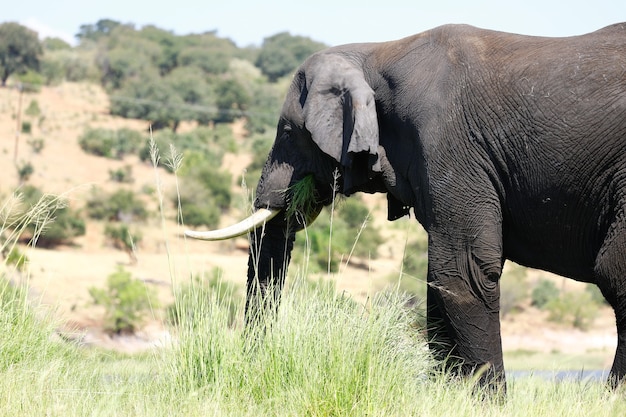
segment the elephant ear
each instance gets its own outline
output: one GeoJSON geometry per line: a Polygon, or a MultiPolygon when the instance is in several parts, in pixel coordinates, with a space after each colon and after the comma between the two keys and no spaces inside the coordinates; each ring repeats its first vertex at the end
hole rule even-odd
{"type": "Polygon", "coordinates": [[[313,140],[323,152],[334,158],[343,168],[343,193],[349,195],[359,190],[360,186],[364,184],[381,171],[378,155],[379,131],[374,96],[374,92],[365,80],[362,69],[343,57],[333,54],[319,54],[310,59],[305,68],[305,78],[306,86],[302,99],[305,128],[311,133],[313,140]]]}

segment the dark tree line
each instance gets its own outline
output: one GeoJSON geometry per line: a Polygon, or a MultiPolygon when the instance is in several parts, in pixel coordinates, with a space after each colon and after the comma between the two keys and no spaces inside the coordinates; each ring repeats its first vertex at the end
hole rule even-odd
{"type": "Polygon", "coordinates": [[[266,38],[260,47],[240,48],[229,39],[221,37],[214,31],[180,36],[152,25],[138,28],[134,24],[103,19],[95,23],[82,25],[76,36],[79,45],[73,47],[59,39],[38,40],[36,33],[16,23],[0,23],[0,74],[3,85],[10,76],[29,72],[38,74],[28,78],[28,82],[54,83],[65,79],[70,81],[91,80],[100,83],[110,95],[112,114],[150,121],[154,129],[169,127],[175,131],[182,121],[196,121],[201,124],[230,122],[239,117],[247,117],[250,131],[261,131],[274,122],[284,93],[284,85],[277,83],[282,77],[289,76],[305,57],[325,46],[308,38],[282,33],[266,38]]]}

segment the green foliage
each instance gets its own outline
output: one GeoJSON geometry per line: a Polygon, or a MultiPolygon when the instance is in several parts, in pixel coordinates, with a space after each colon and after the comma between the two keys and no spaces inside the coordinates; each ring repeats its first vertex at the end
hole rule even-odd
{"type": "Polygon", "coordinates": [[[102,19],[94,24],[85,24],[80,26],[79,33],[75,35],[81,42],[87,40],[97,41],[101,38],[110,34],[113,29],[121,25],[120,22],[109,19],[102,19]]]}
{"type": "Polygon", "coordinates": [[[40,138],[32,138],[27,141],[27,143],[31,148],[33,152],[33,153],[38,154],[42,151],[45,145],[45,143],[44,139],[40,138]]]}
{"type": "Polygon", "coordinates": [[[105,309],[105,320],[104,325],[107,330],[117,334],[124,333],[132,333],[141,326],[147,313],[157,307],[156,291],[141,281],[133,278],[130,272],[125,271],[121,266],[117,271],[108,276],[106,288],[102,289],[93,287],[89,288],[89,293],[96,305],[102,305],[105,309]]]}
{"type": "Polygon", "coordinates": [[[228,282],[223,279],[223,272],[220,268],[216,267],[209,273],[198,276],[194,276],[189,283],[182,285],[175,293],[175,302],[167,308],[166,314],[167,320],[170,324],[177,326],[183,324],[188,325],[203,322],[198,316],[201,312],[201,307],[210,299],[216,298],[221,306],[228,310],[227,326],[233,327],[240,307],[243,299],[239,286],[231,282],[228,282]]]}
{"type": "Polygon", "coordinates": [[[41,90],[41,86],[45,84],[45,80],[43,76],[38,72],[32,69],[30,69],[22,73],[18,73],[15,77],[15,81],[18,81],[19,86],[24,92],[31,93],[37,93],[41,90]]]}
{"type": "Polygon", "coordinates": [[[145,203],[138,198],[135,192],[131,190],[120,189],[111,193],[107,193],[101,190],[96,188],[87,202],[87,208],[89,217],[100,220],[115,221],[143,221],[147,219],[149,213],[145,206],[145,203]]]}
{"type": "MultiPolygon", "coordinates": [[[[0,333],[5,335],[0,343],[0,374],[6,379],[8,370],[17,369],[26,364],[35,362],[39,364],[57,358],[64,357],[64,347],[51,341],[51,334],[55,331],[48,321],[44,319],[42,314],[37,314],[28,301],[28,288],[11,283],[4,275],[0,275],[0,333]]],[[[7,412],[0,411],[1,415],[7,412]]],[[[0,410],[4,407],[0,404],[0,410]]]]}
{"type": "Polygon", "coordinates": [[[46,53],[53,51],[70,50],[72,49],[72,46],[64,40],[60,38],[56,37],[46,37],[42,42],[42,46],[46,53]]]}
{"type": "Polygon", "coordinates": [[[27,134],[31,134],[32,130],[32,122],[28,121],[23,121],[22,124],[21,129],[21,133],[27,134]]]}
{"type": "Polygon", "coordinates": [[[336,205],[336,212],[331,222],[331,214],[328,208],[322,211],[315,221],[307,227],[306,232],[297,234],[296,239],[297,245],[308,249],[309,253],[304,253],[305,259],[299,258],[303,255],[298,251],[294,255],[294,262],[299,263],[307,263],[310,271],[318,271],[337,272],[341,262],[356,261],[351,257],[358,257],[361,261],[371,258],[376,258],[378,246],[383,242],[378,230],[373,226],[367,223],[367,217],[368,211],[357,197],[352,197],[341,204],[336,205]],[[358,211],[362,214],[354,214],[358,211]],[[356,215],[361,217],[351,217],[356,215]]]}
{"type": "Polygon", "coordinates": [[[576,328],[583,330],[588,329],[593,323],[599,311],[599,306],[588,291],[568,291],[563,293],[560,297],[551,300],[544,306],[549,313],[549,320],[559,323],[572,325],[576,328]]]}
{"type": "Polygon", "coordinates": [[[138,132],[127,128],[123,128],[116,130],[101,128],[88,128],[79,138],[79,145],[86,153],[109,158],[122,159],[125,155],[137,152],[143,141],[142,135],[138,132]]]}
{"type": "Polygon", "coordinates": [[[172,195],[172,202],[175,204],[179,203],[182,208],[184,221],[187,225],[215,227],[219,226],[219,220],[222,212],[229,208],[232,200],[231,187],[232,182],[231,175],[210,165],[205,165],[192,168],[185,176],[184,182],[180,185],[180,194],[172,195]]]}
{"type": "Polygon", "coordinates": [[[142,234],[137,230],[132,231],[127,224],[122,223],[120,224],[107,224],[105,227],[104,233],[109,242],[117,249],[123,250],[128,254],[132,264],[137,263],[137,259],[135,253],[136,246],[142,241],[142,234]]]}
{"type": "Polygon", "coordinates": [[[599,305],[608,305],[607,301],[604,297],[597,285],[592,284],[588,284],[585,289],[585,291],[589,293],[591,297],[592,300],[599,305]]]}
{"type": "Polygon", "coordinates": [[[521,303],[527,299],[529,290],[529,285],[526,278],[527,269],[510,261],[502,274],[500,281],[500,312],[503,317],[515,311],[520,307],[521,303]]]}
{"type": "Polygon", "coordinates": [[[85,222],[78,212],[69,208],[64,200],[52,195],[45,194],[36,187],[26,185],[21,188],[24,210],[19,214],[25,216],[28,211],[32,211],[36,207],[40,207],[38,215],[32,217],[26,226],[26,230],[34,239],[38,246],[46,248],[68,243],[74,238],[85,234],[86,229],[85,222]]]}
{"type": "Polygon", "coordinates": [[[26,108],[24,112],[27,116],[36,117],[40,115],[41,114],[41,110],[39,106],[39,104],[37,100],[31,100],[29,104],[26,108]]]}
{"type": "Polygon", "coordinates": [[[33,173],[34,173],[34,168],[31,162],[23,162],[16,166],[20,183],[21,184],[22,184],[28,181],[33,173]]]}
{"type": "Polygon", "coordinates": [[[283,32],[269,37],[264,40],[260,53],[257,59],[256,64],[269,79],[270,81],[274,82],[279,78],[291,73],[311,54],[325,48],[326,45],[314,41],[307,37],[297,36],[293,36],[287,32],[283,32]]]}
{"type": "Polygon", "coordinates": [[[251,163],[247,166],[245,174],[245,181],[250,186],[256,185],[261,175],[262,169],[267,161],[268,155],[272,147],[274,138],[272,135],[266,134],[255,134],[251,139],[251,143],[252,143],[250,152],[252,157],[251,163]]]}
{"type": "Polygon", "coordinates": [[[541,309],[545,308],[548,303],[555,299],[559,297],[560,291],[552,280],[544,279],[540,279],[537,283],[533,289],[531,293],[531,301],[532,305],[537,307],[541,309]]]}
{"type": "Polygon", "coordinates": [[[109,176],[112,181],[119,183],[127,183],[125,184],[133,183],[134,181],[132,170],[132,165],[126,165],[117,169],[109,169],[109,176]]]}
{"type": "Polygon", "coordinates": [[[314,220],[318,213],[319,204],[314,175],[310,174],[293,185],[290,190],[291,194],[291,199],[287,208],[287,216],[297,216],[305,221],[306,224],[310,224],[314,220]]]}
{"type": "Polygon", "coordinates": [[[38,70],[41,56],[43,52],[37,33],[17,23],[10,22],[0,24],[0,81],[2,86],[5,86],[8,78],[13,74],[25,74],[29,69],[38,70]]]}
{"type": "Polygon", "coordinates": [[[46,84],[51,85],[57,84],[65,80],[72,82],[87,80],[96,82],[100,77],[95,64],[94,52],[89,50],[75,49],[60,49],[46,52],[40,64],[40,72],[46,84]]]}
{"type": "MultiPolygon", "coordinates": [[[[421,233],[417,233],[413,240],[407,243],[404,250],[402,265],[402,272],[398,286],[399,290],[406,293],[419,300],[423,300],[426,298],[427,284],[428,256],[428,237],[425,232],[421,231],[421,233]]],[[[398,277],[398,273],[392,273],[389,278],[394,284],[398,277]]]]}
{"type": "MultiPolygon", "coordinates": [[[[220,166],[224,152],[227,151],[233,152],[237,149],[230,126],[216,126],[214,127],[199,127],[190,132],[182,134],[176,133],[171,130],[166,129],[156,132],[152,136],[157,148],[161,150],[169,149],[172,144],[178,152],[183,154],[185,163],[181,169],[179,174],[184,176],[190,170],[202,165],[209,165],[213,167],[220,166]]],[[[139,150],[139,156],[142,161],[150,162],[151,158],[151,152],[150,143],[148,142],[139,150]]],[[[170,171],[172,167],[167,164],[165,160],[160,160],[160,166],[170,171]]]]}
{"type": "Polygon", "coordinates": [[[12,246],[8,251],[5,257],[5,264],[15,267],[15,269],[21,272],[25,271],[28,261],[28,257],[20,251],[17,246],[12,246]]]}
{"type": "Polygon", "coordinates": [[[218,110],[218,114],[213,120],[217,123],[229,123],[242,116],[244,111],[247,109],[250,101],[250,96],[241,84],[237,80],[231,79],[225,79],[218,82],[215,87],[216,103],[218,110]]]}
{"type": "Polygon", "coordinates": [[[196,298],[200,301],[193,309],[192,321],[186,315],[179,325],[180,340],[172,362],[170,380],[174,381],[179,396],[186,396],[201,389],[206,398],[225,398],[231,406],[224,404],[226,414],[238,415],[242,413],[241,402],[251,415],[423,415],[407,411],[401,406],[406,396],[412,404],[416,399],[406,391],[421,392],[432,362],[425,347],[426,343],[413,326],[413,313],[404,307],[405,300],[393,294],[379,294],[371,300],[366,309],[348,297],[337,295],[332,285],[314,286],[302,279],[296,281],[285,295],[281,307],[261,338],[248,336],[243,343],[238,334],[225,327],[231,314],[228,301],[216,294],[196,298]]]}

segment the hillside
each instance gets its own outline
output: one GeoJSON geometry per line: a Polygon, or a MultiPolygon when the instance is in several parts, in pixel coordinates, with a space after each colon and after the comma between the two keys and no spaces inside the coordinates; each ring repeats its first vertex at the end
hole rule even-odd
{"type": "MultiPolygon", "coordinates": [[[[161,309],[154,311],[153,319],[139,338],[113,340],[101,332],[102,310],[92,305],[88,291],[89,287],[103,287],[107,277],[121,265],[133,275],[159,290],[162,307],[172,301],[172,287],[188,279],[190,275],[211,271],[215,266],[223,269],[225,279],[244,285],[247,260],[246,241],[211,243],[181,239],[182,229],[173,221],[175,210],[166,204],[165,220],[158,211],[158,192],[150,197],[146,197],[146,205],[152,213],[148,221],[142,225],[143,240],[137,251],[138,263],[131,265],[125,252],[106,246],[102,222],[88,222],[86,235],[74,240],[74,245],[48,250],[33,248],[23,248],[30,261],[29,273],[24,275],[33,290],[33,299],[51,308],[58,317],[63,328],[86,332],[88,341],[101,345],[132,351],[164,335],[161,309]]],[[[126,186],[139,193],[146,188],[160,189],[165,196],[174,191],[175,177],[132,156],[119,161],[84,154],[78,144],[78,137],[86,127],[129,128],[145,132],[145,139],[149,138],[146,122],[110,117],[108,96],[100,87],[90,84],[64,83],[54,87],[43,87],[40,93],[23,94],[22,110],[36,99],[44,118],[23,118],[32,122],[32,133],[18,136],[17,164],[27,161],[33,165],[34,173],[28,182],[47,192],[63,194],[74,208],[82,208],[94,187],[109,190],[126,186]],[[109,180],[109,170],[120,168],[132,164],[134,181],[131,185],[120,185],[109,180]],[[34,138],[44,139],[44,146],[40,153],[35,153],[27,141],[34,138]]],[[[523,349],[542,352],[558,351],[572,353],[599,352],[607,364],[612,360],[615,346],[615,332],[611,310],[604,308],[590,331],[584,332],[545,322],[546,314],[526,305],[521,312],[507,316],[503,324],[503,342],[506,350],[523,349]]],[[[346,291],[358,300],[365,300],[369,294],[389,285],[389,276],[398,273],[407,236],[418,229],[413,220],[403,219],[390,225],[384,221],[385,201],[377,196],[366,196],[365,200],[375,212],[375,223],[381,227],[386,240],[380,250],[378,259],[360,260],[360,265],[343,267],[336,277],[338,290],[346,291]]],[[[0,193],[5,197],[18,186],[19,178],[14,166],[16,117],[20,97],[16,89],[0,88],[0,136],[2,140],[0,163],[5,167],[0,184],[0,193]]],[[[251,159],[250,155],[226,154],[223,164],[233,175],[235,207],[243,207],[246,196],[239,185],[243,171],[251,159]]],[[[236,141],[245,141],[240,123],[233,125],[236,141]]],[[[577,286],[572,282],[551,276],[561,286],[577,286]]],[[[236,209],[222,220],[225,224],[239,216],[236,209]]],[[[527,273],[531,280],[539,276],[534,270],[527,273]]]]}

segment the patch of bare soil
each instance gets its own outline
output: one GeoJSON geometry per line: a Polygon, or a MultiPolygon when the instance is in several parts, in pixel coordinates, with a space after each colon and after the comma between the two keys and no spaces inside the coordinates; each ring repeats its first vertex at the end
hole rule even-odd
{"type": "MultiPolygon", "coordinates": [[[[15,163],[31,162],[35,170],[29,182],[48,192],[65,194],[73,208],[82,208],[93,189],[112,190],[121,186],[109,180],[109,171],[131,163],[135,180],[133,184],[124,186],[139,192],[148,188],[161,190],[167,208],[165,221],[158,212],[160,194],[156,192],[145,203],[154,213],[142,229],[143,239],[137,251],[137,264],[131,264],[126,254],[107,245],[104,238],[104,223],[89,221],[86,235],[76,240],[74,245],[51,250],[23,248],[29,259],[28,273],[23,276],[33,290],[33,299],[54,311],[67,337],[78,338],[85,344],[132,352],[170,343],[169,335],[162,325],[163,311],[159,309],[153,312],[151,321],[136,336],[112,337],[102,331],[102,310],[92,304],[88,291],[90,287],[104,287],[107,277],[121,265],[138,278],[157,289],[162,307],[172,302],[172,288],[193,275],[208,272],[217,266],[223,270],[225,278],[244,286],[247,263],[247,242],[243,239],[226,242],[204,242],[181,239],[182,229],[171,220],[176,215],[167,202],[175,187],[174,177],[162,170],[157,170],[133,157],[118,161],[87,155],[79,148],[78,139],[86,127],[133,128],[147,132],[148,125],[144,122],[113,117],[108,114],[108,98],[104,91],[96,85],[66,83],[53,87],[44,87],[40,93],[22,96],[22,110],[35,99],[43,113],[37,117],[23,116],[23,120],[32,121],[32,133],[16,135],[16,115],[20,95],[13,89],[0,87],[0,163],[5,168],[0,175],[0,192],[5,197],[19,185],[15,163]],[[28,143],[33,138],[43,139],[45,144],[40,153],[35,153],[28,143]]],[[[504,348],[508,350],[563,351],[581,351],[607,349],[607,361],[612,360],[616,341],[614,318],[608,309],[598,318],[590,331],[584,332],[547,323],[544,314],[531,308],[504,319],[502,327],[504,348]]],[[[366,195],[365,200],[374,210],[374,223],[382,229],[387,242],[379,249],[379,258],[354,260],[353,266],[342,267],[340,273],[333,276],[340,291],[348,291],[355,299],[363,300],[389,283],[388,276],[399,273],[403,249],[407,239],[407,224],[415,220],[402,219],[393,224],[386,223],[386,203],[384,197],[366,195]]],[[[222,165],[233,174],[233,183],[243,204],[247,198],[240,186],[242,172],[251,159],[250,155],[227,154],[222,165]]],[[[243,126],[235,124],[234,133],[242,141],[243,126]]],[[[234,215],[223,218],[224,224],[236,220],[234,215]]]]}

